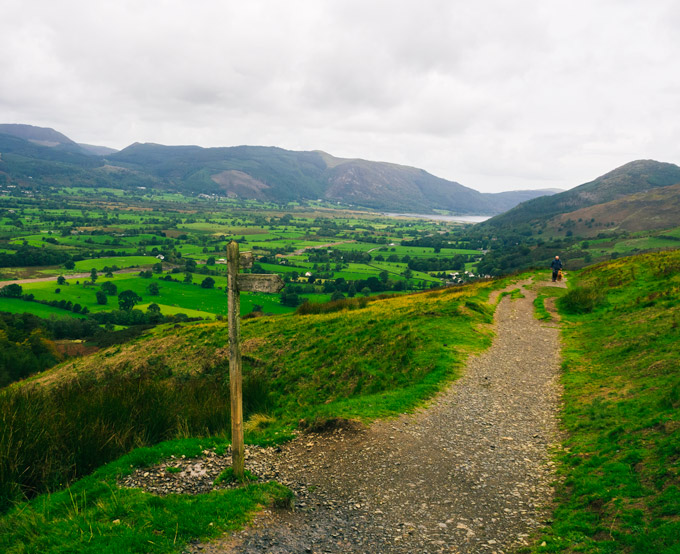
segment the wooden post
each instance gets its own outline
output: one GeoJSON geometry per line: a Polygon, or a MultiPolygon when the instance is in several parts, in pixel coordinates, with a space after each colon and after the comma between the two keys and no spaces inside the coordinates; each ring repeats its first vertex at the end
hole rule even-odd
{"type": "Polygon", "coordinates": [[[242,394],[242,374],[240,344],[240,293],[238,285],[238,278],[240,259],[238,242],[230,241],[227,247],[228,279],[228,315],[229,337],[229,362],[230,384],[232,460],[232,465],[234,477],[240,480],[244,480],[244,444],[242,394]]]}
{"type": "Polygon", "coordinates": [[[227,246],[228,290],[229,361],[231,418],[232,444],[232,467],[235,478],[242,481],[244,477],[244,439],[242,389],[242,371],[240,347],[240,291],[275,293],[280,291],[284,285],[283,281],[279,275],[239,274],[240,267],[249,268],[253,266],[253,255],[249,252],[240,253],[238,242],[230,241],[227,246]]]}

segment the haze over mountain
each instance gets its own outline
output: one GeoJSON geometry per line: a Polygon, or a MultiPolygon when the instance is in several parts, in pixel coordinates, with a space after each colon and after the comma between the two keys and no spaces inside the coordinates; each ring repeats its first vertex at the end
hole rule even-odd
{"type": "Polygon", "coordinates": [[[680,225],[680,167],[673,164],[647,160],[637,160],[624,165],[594,180],[564,192],[547,197],[536,198],[523,203],[504,213],[485,222],[484,226],[517,230],[530,228],[534,230],[543,228],[574,233],[587,236],[596,234],[601,231],[603,225],[631,231],[668,228],[680,225]]]}
{"type": "Polygon", "coordinates": [[[210,148],[135,143],[118,152],[106,148],[78,144],[54,130],[15,124],[0,126],[0,173],[12,182],[35,185],[64,186],[78,184],[82,186],[141,186],[162,188],[197,194],[213,194],[281,203],[319,199],[379,210],[431,213],[435,210],[444,210],[460,214],[499,214],[525,200],[554,193],[553,189],[495,193],[481,193],[458,183],[437,177],[421,169],[393,164],[356,159],[341,159],[320,151],[296,152],[274,147],[248,146],[210,148]]]}

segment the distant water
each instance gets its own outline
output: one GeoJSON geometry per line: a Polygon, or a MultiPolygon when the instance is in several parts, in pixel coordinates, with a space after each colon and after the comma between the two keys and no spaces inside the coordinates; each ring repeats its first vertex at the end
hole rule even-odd
{"type": "Polygon", "coordinates": [[[429,214],[394,213],[385,213],[385,215],[392,217],[405,217],[443,221],[457,222],[478,223],[485,221],[491,218],[493,216],[479,215],[451,215],[429,214]]]}

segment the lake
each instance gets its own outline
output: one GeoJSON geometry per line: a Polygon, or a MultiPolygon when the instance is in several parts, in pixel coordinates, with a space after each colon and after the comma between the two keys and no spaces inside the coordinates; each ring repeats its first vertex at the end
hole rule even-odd
{"type": "Polygon", "coordinates": [[[392,217],[405,217],[427,219],[441,221],[461,222],[472,223],[479,223],[489,219],[493,216],[483,215],[452,215],[430,214],[393,213],[385,213],[384,215],[392,217]]]}

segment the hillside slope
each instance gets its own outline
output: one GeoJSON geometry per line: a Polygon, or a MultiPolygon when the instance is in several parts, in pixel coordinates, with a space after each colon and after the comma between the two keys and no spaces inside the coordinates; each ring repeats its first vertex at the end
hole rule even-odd
{"type": "Polygon", "coordinates": [[[578,236],[588,237],[597,235],[602,229],[603,223],[614,229],[632,232],[651,230],[669,229],[680,226],[680,183],[672,186],[655,188],[649,191],[625,196],[616,200],[581,209],[555,217],[548,221],[548,226],[554,229],[567,228],[578,236]]]}
{"type": "Polygon", "coordinates": [[[46,128],[23,124],[0,124],[0,134],[4,134],[16,137],[45,147],[68,146],[76,149],[78,145],[65,135],[51,128],[46,128]]]}
{"type": "MultiPolygon", "coordinates": [[[[227,325],[221,322],[161,328],[133,342],[70,361],[0,392],[0,420],[13,422],[9,433],[0,433],[0,511],[17,495],[52,487],[89,472],[136,446],[179,436],[229,433],[227,325]]],[[[469,353],[483,349],[490,343],[491,332],[484,325],[490,323],[492,310],[484,301],[493,285],[488,283],[385,299],[362,297],[345,303],[352,308],[321,315],[295,315],[249,319],[242,322],[245,418],[257,413],[267,413],[272,433],[286,435],[302,418],[310,422],[340,417],[369,419],[410,410],[454,378],[469,353]]]]}
{"type": "Polygon", "coordinates": [[[492,218],[484,223],[484,227],[511,229],[529,225],[534,226],[543,224],[553,217],[574,212],[592,206],[607,203],[632,194],[643,193],[659,187],[666,187],[680,183],[680,167],[673,164],[647,160],[638,160],[620,167],[590,182],[558,194],[534,199],[523,203],[503,214],[492,218]]]}

